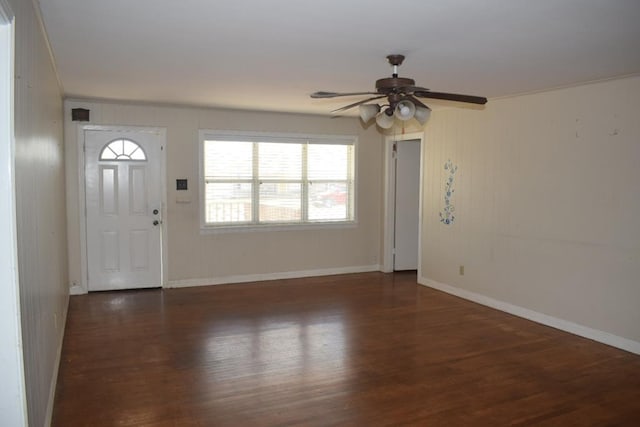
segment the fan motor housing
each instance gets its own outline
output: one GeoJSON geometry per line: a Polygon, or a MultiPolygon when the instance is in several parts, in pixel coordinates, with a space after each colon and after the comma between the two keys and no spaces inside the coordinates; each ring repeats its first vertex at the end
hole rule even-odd
{"type": "Polygon", "coordinates": [[[395,92],[397,89],[416,85],[415,84],[415,80],[408,78],[393,77],[389,78],[383,78],[376,81],[376,88],[379,93],[385,94],[395,92]]]}

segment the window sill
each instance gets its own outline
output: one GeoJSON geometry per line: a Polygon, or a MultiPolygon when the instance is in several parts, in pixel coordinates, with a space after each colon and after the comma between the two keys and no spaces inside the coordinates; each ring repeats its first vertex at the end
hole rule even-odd
{"type": "Polygon", "coordinates": [[[338,222],[309,223],[301,224],[280,224],[258,225],[242,225],[204,226],[200,228],[200,235],[215,234],[258,232],[296,231],[322,230],[355,228],[357,225],[357,221],[342,221],[338,222]]]}

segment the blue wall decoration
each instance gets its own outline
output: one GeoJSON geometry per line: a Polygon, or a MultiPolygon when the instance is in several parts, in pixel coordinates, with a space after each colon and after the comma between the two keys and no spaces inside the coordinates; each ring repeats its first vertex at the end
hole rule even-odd
{"type": "Polygon", "coordinates": [[[450,159],[444,164],[444,170],[449,173],[445,184],[444,201],[445,205],[443,210],[439,213],[440,221],[446,225],[450,225],[454,222],[455,218],[454,213],[455,209],[451,201],[452,196],[455,190],[453,189],[454,183],[455,174],[459,166],[453,164],[450,159]]]}

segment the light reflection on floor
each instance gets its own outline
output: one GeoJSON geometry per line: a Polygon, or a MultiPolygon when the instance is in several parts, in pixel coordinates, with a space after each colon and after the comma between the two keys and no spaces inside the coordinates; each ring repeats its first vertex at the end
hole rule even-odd
{"type": "Polygon", "coordinates": [[[228,324],[214,324],[208,331],[209,337],[204,348],[203,362],[216,367],[211,372],[211,384],[214,389],[216,382],[250,376],[258,384],[274,384],[295,382],[299,380],[314,381],[328,370],[335,374],[336,370],[345,369],[348,348],[343,318],[334,314],[330,317],[318,316],[314,319],[306,319],[287,321],[264,319],[249,325],[245,323],[237,329],[228,324]],[[236,331],[232,334],[228,333],[230,329],[236,331]]]}

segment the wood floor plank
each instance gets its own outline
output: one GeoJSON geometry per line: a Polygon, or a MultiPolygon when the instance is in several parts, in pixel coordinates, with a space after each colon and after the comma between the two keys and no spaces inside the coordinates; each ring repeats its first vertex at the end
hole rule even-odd
{"type": "Polygon", "coordinates": [[[180,289],[123,291],[71,297],[52,422],[54,426],[394,426],[402,425],[455,426],[543,425],[552,426],[640,425],[640,357],[417,285],[415,273],[365,273],[359,274],[180,289]]]}

